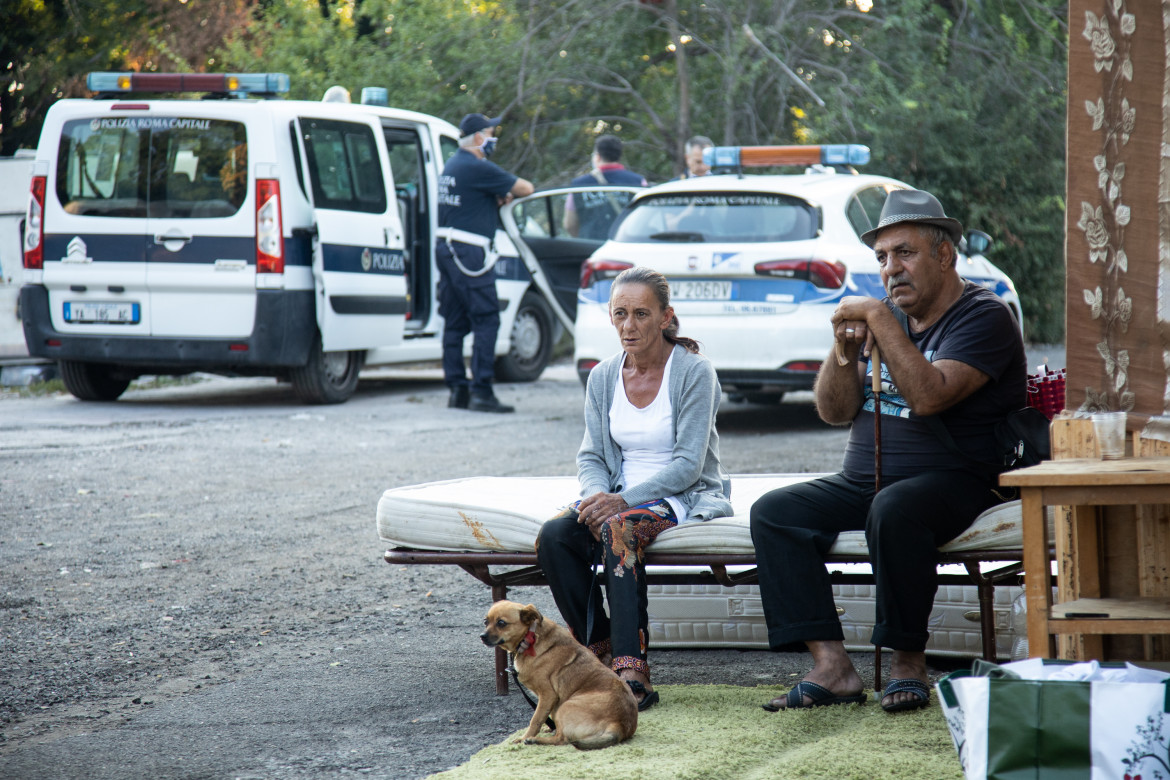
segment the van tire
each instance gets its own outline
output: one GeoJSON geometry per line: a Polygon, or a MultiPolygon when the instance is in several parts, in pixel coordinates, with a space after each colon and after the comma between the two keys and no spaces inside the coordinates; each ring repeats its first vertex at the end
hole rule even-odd
{"type": "Polygon", "coordinates": [[[311,346],[309,360],[305,365],[293,368],[289,374],[295,395],[303,402],[313,404],[339,404],[349,399],[355,392],[363,362],[364,353],[360,351],[334,352],[327,353],[322,350],[321,339],[317,333],[311,346]]]}
{"type": "Polygon", "coordinates": [[[131,379],[120,375],[114,366],[73,361],[59,361],[59,371],[66,389],[77,398],[84,401],[113,401],[118,399],[129,386],[131,379]]]}
{"type": "Polygon", "coordinates": [[[553,312],[541,295],[530,290],[525,293],[520,302],[512,327],[509,353],[496,359],[494,374],[497,381],[506,382],[529,382],[537,380],[550,360],[553,344],[553,312]]]}

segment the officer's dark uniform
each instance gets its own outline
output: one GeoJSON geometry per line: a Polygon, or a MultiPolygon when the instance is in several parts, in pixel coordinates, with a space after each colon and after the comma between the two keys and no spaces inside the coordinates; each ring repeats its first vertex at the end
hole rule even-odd
{"type": "MultiPolygon", "coordinates": [[[[572,204],[578,215],[578,224],[577,237],[602,240],[608,237],[609,228],[620,209],[604,192],[586,192],[572,194],[572,204]]],[[[648,183],[643,176],[627,169],[621,163],[603,163],[598,169],[608,185],[645,187],[648,183]]],[[[601,184],[593,174],[589,173],[575,178],[570,182],[570,186],[597,186],[601,184]]]]}
{"type": "MultiPolygon", "coordinates": [[[[437,292],[440,315],[445,319],[442,339],[444,379],[453,393],[465,392],[468,385],[463,358],[463,342],[468,333],[473,333],[471,395],[491,398],[495,347],[500,321],[494,269],[474,277],[456,265],[454,254],[463,268],[472,273],[484,269],[485,247],[457,240],[449,242],[440,236],[436,244],[436,257],[440,275],[437,292]]],[[[498,220],[498,199],[510,192],[518,177],[464,149],[460,149],[445,165],[439,184],[438,223],[440,227],[454,228],[483,237],[485,245],[495,237],[498,220]]]]}

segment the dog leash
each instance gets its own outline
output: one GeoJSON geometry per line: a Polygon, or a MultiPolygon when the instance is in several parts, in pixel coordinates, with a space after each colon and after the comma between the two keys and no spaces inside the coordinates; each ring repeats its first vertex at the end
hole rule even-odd
{"type": "MultiPolygon", "coordinates": [[[[587,605],[586,642],[591,637],[594,620],[595,608],[595,591],[593,579],[596,575],[596,567],[601,561],[601,544],[594,540],[592,547],[592,556],[593,560],[590,566],[590,587],[587,605]]],[[[519,680],[518,673],[515,666],[515,654],[509,654],[509,664],[506,670],[511,673],[515,684],[531,707],[535,711],[538,705],[537,701],[522,684],[519,680]]],[[[547,717],[545,722],[551,730],[556,731],[556,725],[551,717],[547,717]]]]}
{"type": "MultiPolygon", "coordinates": [[[[538,705],[537,701],[522,684],[519,679],[517,670],[515,666],[515,653],[509,653],[509,664],[506,670],[511,673],[515,684],[531,707],[535,711],[538,705]]],[[[546,718],[545,722],[552,731],[556,731],[556,726],[551,716],[546,718]]]]}

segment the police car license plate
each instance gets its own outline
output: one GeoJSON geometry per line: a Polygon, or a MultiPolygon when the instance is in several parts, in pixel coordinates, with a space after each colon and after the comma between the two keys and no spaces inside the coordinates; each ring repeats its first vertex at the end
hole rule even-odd
{"type": "Polygon", "coordinates": [[[140,322],[140,305],[135,302],[64,302],[64,318],[66,322],[75,323],[100,323],[123,324],[136,324],[140,322]]]}
{"type": "Polygon", "coordinates": [[[671,294],[673,300],[730,300],[732,285],[731,281],[673,281],[671,285],[671,294]]]}

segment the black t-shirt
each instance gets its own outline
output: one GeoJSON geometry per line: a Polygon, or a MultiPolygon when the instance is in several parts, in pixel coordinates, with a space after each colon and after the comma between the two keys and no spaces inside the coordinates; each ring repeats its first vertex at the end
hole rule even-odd
{"type": "MultiPolygon", "coordinates": [[[[958,360],[983,372],[991,379],[971,395],[939,415],[958,448],[979,463],[996,463],[994,425],[1026,403],[1027,364],[1022,338],[1011,311],[990,291],[968,281],[959,300],[933,325],[921,333],[909,333],[911,340],[929,361],[958,360]]],[[[884,484],[927,471],[960,469],[985,473],[989,472],[972,461],[955,455],[919,416],[912,413],[890,378],[888,368],[883,364],[882,399],[882,479],[884,484]]],[[[864,405],[854,419],[844,461],[844,474],[853,480],[872,481],[874,474],[874,429],[871,367],[867,361],[864,405]]],[[[893,308],[892,302],[887,298],[884,303],[893,308]]]]}
{"type": "Polygon", "coordinates": [[[497,230],[499,207],[497,198],[509,194],[518,177],[488,160],[479,158],[465,149],[460,149],[447,161],[439,181],[438,199],[439,203],[438,222],[441,227],[451,227],[479,234],[493,239],[497,230]]]}

